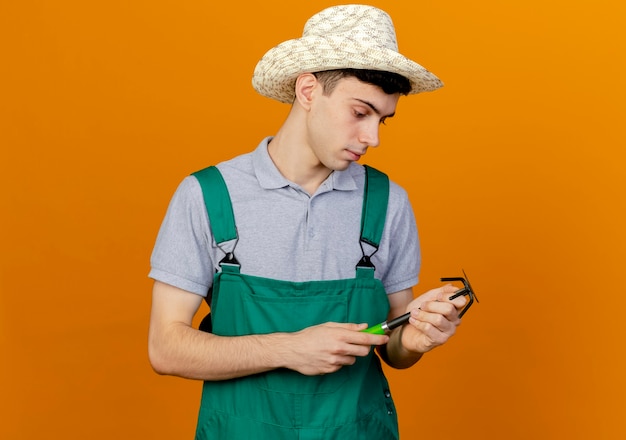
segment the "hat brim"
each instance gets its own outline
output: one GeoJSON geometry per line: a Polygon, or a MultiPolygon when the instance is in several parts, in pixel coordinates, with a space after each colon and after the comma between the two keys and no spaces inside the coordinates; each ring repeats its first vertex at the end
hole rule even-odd
{"type": "Polygon", "coordinates": [[[258,63],[254,71],[252,82],[254,89],[262,95],[286,103],[293,103],[295,80],[302,73],[351,68],[356,69],[378,70],[396,73],[408,79],[411,85],[410,94],[436,90],[444,85],[437,77],[422,66],[397,52],[382,46],[366,46],[353,39],[347,40],[345,36],[319,36],[315,35],[286,41],[269,50],[258,63]]]}

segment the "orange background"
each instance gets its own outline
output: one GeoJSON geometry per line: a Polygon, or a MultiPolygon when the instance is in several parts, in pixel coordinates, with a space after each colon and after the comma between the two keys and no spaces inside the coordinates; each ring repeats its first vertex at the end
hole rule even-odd
{"type": "MultiPolygon", "coordinates": [[[[403,438],[626,439],[626,392],[623,318],[626,236],[624,231],[626,78],[624,24],[626,3],[616,0],[461,1],[371,1],[387,10],[395,20],[401,50],[435,72],[447,85],[440,91],[400,100],[398,115],[383,130],[381,147],[369,153],[366,161],[385,170],[410,193],[422,238],[424,261],[419,291],[437,286],[439,276],[459,276],[465,268],[481,301],[468,314],[456,337],[408,371],[388,372],[397,401],[403,438]]],[[[179,181],[191,171],[253,149],[263,136],[274,133],[289,108],[256,95],[249,83],[257,59],[274,44],[300,35],[306,18],[334,1],[230,3],[192,0],[110,1],[4,1],[0,7],[0,141],[1,145],[0,304],[0,439],[193,438],[201,383],[154,375],[147,361],[146,338],[150,302],[149,255],[168,202],[179,181]]]]}

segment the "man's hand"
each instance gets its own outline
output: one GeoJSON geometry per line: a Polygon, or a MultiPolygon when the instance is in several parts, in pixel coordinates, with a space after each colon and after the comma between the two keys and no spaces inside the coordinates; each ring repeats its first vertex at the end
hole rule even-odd
{"type": "Polygon", "coordinates": [[[411,302],[407,308],[411,313],[409,324],[402,329],[402,347],[411,352],[423,354],[444,343],[455,334],[456,329],[461,321],[458,316],[467,301],[463,295],[451,301],[447,299],[459,289],[452,285],[446,285],[439,288],[428,291],[411,302]]]}
{"type": "Polygon", "coordinates": [[[367,328],[367,324],[334,323],[331,322],[310,327],[289,335],[289,350],[284,353],[285,359],[285,367],[299,372],[306,375],[317,375],[335,372],[344,366],[353,365],[358,357],[367,356],[372,346],[386,344],[390,338],[386,335],[374,335],[360,332],[367,328]]]}

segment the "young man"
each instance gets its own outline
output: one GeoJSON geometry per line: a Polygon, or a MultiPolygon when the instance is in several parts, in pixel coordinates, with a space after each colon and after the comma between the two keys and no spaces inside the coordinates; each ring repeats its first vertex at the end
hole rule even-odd
{"type": "Polygon", "coordinates": [[[387,13],[371,6],[349,5],[328,8],[309,19],[302,37],[274,47],[257,63],[252,84],[260,94],[292,105],[291,110],[276,136],[265,138],[254,151],[185,178],[172,200],[153,251],[151,277],[155,279],[149,336],[149,357],[156,372],[205,381],[196,439],[390,439],[398,436],[395,408],[374,347],[384,361],[395,368],[406,368],[417,362],[424,353],[446,342],[455,332],[465,299],[447,300],[456,289],[447,285],[412,298],[421,260],[413,212],[405,191],[375,170],[356,164],[369,148],[378,146],[379,125],[394,115],[399,96],[440,88],[441,82],[427,70],[398,53],[393,25],[387,13]],[[411,312],[410,321],[385,335],[362,332],[367,326],[411,312]],[[192,319],[204,298],[211,304],[212,326],[206,332],[191,327],[192,319]]]}

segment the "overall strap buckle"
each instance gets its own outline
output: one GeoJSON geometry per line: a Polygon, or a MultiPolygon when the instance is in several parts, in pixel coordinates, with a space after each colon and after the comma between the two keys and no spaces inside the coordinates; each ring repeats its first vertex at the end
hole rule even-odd
{"type": "Polygon", "coordinates": [[[373,272],[376,268],[370,259],[378,250],[384,227],[386,218],[389,195],[389,180],[387,175],[367,165],[365,167],[365,179],[363,203],[361,222],[361,233],[359,242],[363,256],[356,266],[358,274],[358,269],[369,269],[373,272]],[[373,252],[369,254],[364,250],[364,243],[374,248],[373,252]]]}

